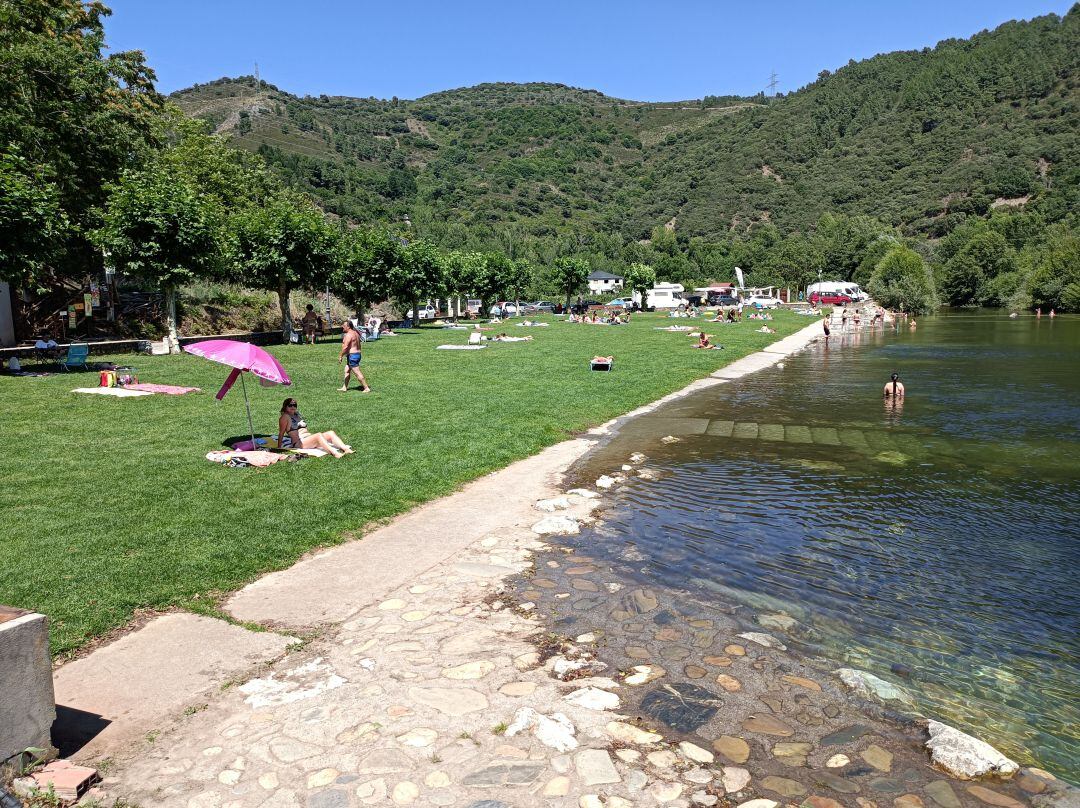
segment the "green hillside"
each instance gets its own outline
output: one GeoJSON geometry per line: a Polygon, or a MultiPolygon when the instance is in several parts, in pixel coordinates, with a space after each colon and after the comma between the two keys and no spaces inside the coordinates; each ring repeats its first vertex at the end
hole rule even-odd
{"type": "Polygon", "coordinates": [[[489,84],[432,94],[413,101],[319,96],[299,98],[252,78],[224,79],[176,93],[173,97],[189,114],[207,119],[241,145],[263,154],[282,174],[310,190],[329,210],[363,221],[450,222],[460,226],[457,236],[483,240],[511,223],[538,237],[603,231],[631,240],[647,239],[654,227],[673,221],[678,236],[719,238],[768,221],[784,232],[808,229],[826,212],[871,215],[910,234],[941,236],[966,216],[985,214],[995,206],[1023,206],[1026,198],[1074,181],[1080,146],[1078,71],[1080,64],[1080,11],[1075,7],[1063,18],[1051,15],[917,51],[890,53],[848,65],[787,96],[772,99],[723,97],[661,104],[638,103],[555,84],[489,84]]]}

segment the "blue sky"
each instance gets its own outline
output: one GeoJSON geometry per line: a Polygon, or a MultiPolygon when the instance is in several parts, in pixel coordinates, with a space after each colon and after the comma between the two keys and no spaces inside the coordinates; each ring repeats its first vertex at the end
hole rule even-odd
{"type": "Polygon", "coordinates": [[[239,2],[235,0],[105,0],[115,13],[107,23],[108,43],[114,50],[143,49],[164,93],[217,78],[252,73],[257,60],[263,78],[291,93],[413,98],[435,91],[492,81],[548,81],[595,89],[616,97],[646,101],[696,99],[708,94],[752,94],[765,88],[774,69],[782,92],[812,82],[819,72],[886,51],[927,47],[949,37],[966,37],[1006,21],[1069,11],[1068,0],[945,0],[804,2],[653,2],[593,0],[530,2],[465,0],[382,2],[333,0],[239,2]]]}

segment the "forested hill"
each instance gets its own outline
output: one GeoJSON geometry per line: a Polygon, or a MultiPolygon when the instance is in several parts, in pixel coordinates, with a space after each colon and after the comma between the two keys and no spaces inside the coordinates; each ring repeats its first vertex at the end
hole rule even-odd
{"type": "Polygon", "coordinates": [[[1078,69],[1080,62],[1080,6],[1061,18],[1054,15],[1008,24],[965,40],[947,40],[930,49],[890,53],[848,65],[791,94],[773,99],[720,97],[662,104],[639,103],[554,84],[489,84],[432,94],[413,101],[320,96],[299,98],[252,78],[226,79],[180,91],[172,97],[190,114],[207,119],[241,145],[259,151],[283,174],[311,190],[329,210],[363,221],[459,222],[472,241],[515,221],[523,231],[539,236],[605,231],[633,240],[648,238],[654,227],[673,221],[679,236],[729,237],[768,221],[784,232],[807,229],[825,212],[871,215],[912,235],[941,236],[963,217],[1003,206],[1022,206],[1028,196],[1076,179],[1080,140],[1078,69]]]}

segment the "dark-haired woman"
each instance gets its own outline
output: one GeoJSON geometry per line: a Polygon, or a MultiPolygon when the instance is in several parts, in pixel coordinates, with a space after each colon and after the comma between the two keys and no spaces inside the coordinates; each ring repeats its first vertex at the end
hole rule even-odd
{"type": "Polygon", "coordinates": [[[892,373],[889,381],[884,386],[883,394],[884,398],[896,401],[903,398],[905,394],[905,389],[903,383],[899,381],[899,377],[897,373],[892,373]]]}
{"type": "Polygon", "coordinates": [[[282,449],[296,448],[311,449],[318,449],[328,452],[336,458],[353,453],[351,446],[345,444],[335,432],[329,431],[313,433],[308,430],[306,422],[298,411],[298,406],[295,398],[286,398],[282,406],[279,421],[278,446],[282,449]]]}

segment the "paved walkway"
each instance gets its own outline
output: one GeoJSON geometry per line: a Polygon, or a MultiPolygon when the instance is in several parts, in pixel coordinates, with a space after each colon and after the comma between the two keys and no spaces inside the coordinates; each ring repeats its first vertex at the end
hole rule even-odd
{"type": "MultiPolygon", "coordinates": [[[[648,590],[621,592],[588,562],[544,541],[543,532],[574,532],[601,501],[593,490],[561,491],[562,471],[596,443],[592,438],[562,443],[402,518],[354,543],[327,550],[241,590],[226,605],[234,616],[294,634],[317,630],[307,642],[285,653],[275,633],[225,680],[212,676],[172,691],[165,671],[159,677],[173,709],[139,714],[140,693],[115,691],[112,702],[94,708],[125,731],[89,747],[83,757],[111,757],[99,797],[106,805],[119,796],[137,805],[194,808],[340,807],[382,804],[481,808],[599,806],[746,804],[745,808],[776,808],[781,801],[822,808],[841,806],[919,808],[930,801],[943,808],[981,801],[1006,808],[1023,808],[1028,793],[1015,785],[972,793],[960,786],[908,793],[904,788],[874,796],[829,787],[844,780],[815,744],[808,750],[785,720],[760,707],[742,726],[742,734],[691,741],[671,734],[681,714],[723,710],[663,681],[659,665],[619,671],[602,667],[591,650],[599,638],[587,632],[567,639],[548,632],[563,610],[592,592],[620,598],[628,615],[661,612],[648,590]],[[537,558],[552,589],[521,603],[509,587],[511,577],[532,570],[537,558]],[[641,702],[628,693],[647,684],[670,709],[639,716],[621,711],[641,702]],[[774,771],[787,766],[817,772],[817,779],[774,771]],[[750,755],[749,745],[767,744],[769,756],[750,755]]],[[[853,707],[839,703],[836,691],[775,663],[778,648],[690,624],[723,644],[728,663],[712,655],[699,668],[722,688],[737,657],[749,667],[739,686],[771,689],[774,676],[787,675],[784,689],[808,716],[820,692],[847,717],[853,707]]],[[[884,777],[892,768],[894,739],[872,730],[852,738],[852,758],[884,777]]],[[[71,682],[110,669],[122,677],[109,646],[60,671],[71,682]]],[[[127,655],[146,641],[143,652],[168,665],[168,641],[143,629],[127,637],[127,655]]],[[[203,650],[188,643],[172,650],[176,665],[197,670],[203,650]]],[[[1020,785],[1032,792],[1057,793],[1040,773],[1026,772],[1020,785]]],[[[819,336],[817,321],[786,343],[791,352],[819,336]]],[[[719,377],[691,385],[690,390],[726,381],[719,377]]],[[[895,755],[910,769],[914,757],[906,751],[895,755]]],[[[747,373],[763,360],[746,357],[747,373]]],[[[85,693],[67,704],[77,710],[85,693]]]]}

